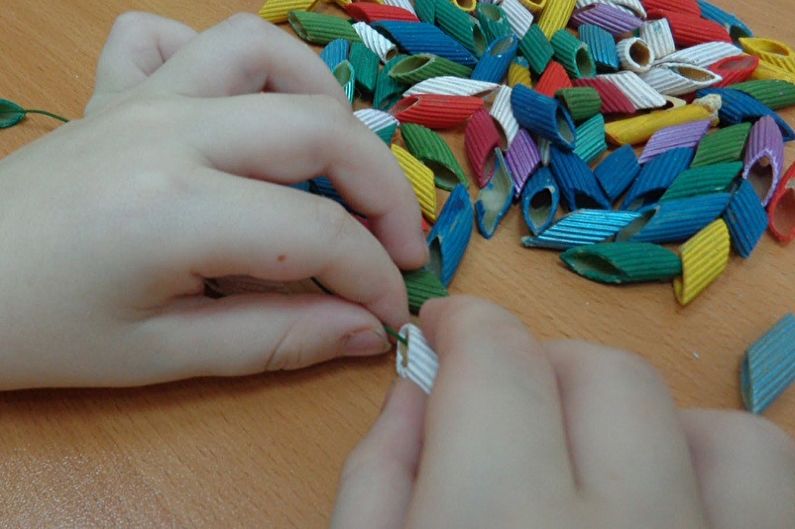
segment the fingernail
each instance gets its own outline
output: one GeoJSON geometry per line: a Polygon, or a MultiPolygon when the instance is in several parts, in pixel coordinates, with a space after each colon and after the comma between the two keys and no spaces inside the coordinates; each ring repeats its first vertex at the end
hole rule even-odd
{"type": "Polygon", "coordinates": [[[346,356],[362,356],[380,354],[388,352],[392,347],[384,332],[368,329],[351,334],[345,341],[343,351],[346,356]]]}

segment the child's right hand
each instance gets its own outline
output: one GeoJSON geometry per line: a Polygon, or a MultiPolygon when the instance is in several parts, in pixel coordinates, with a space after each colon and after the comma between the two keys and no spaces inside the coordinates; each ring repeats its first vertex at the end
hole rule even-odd
{"type": "Polygon", "coordinates": [[[389,348],[381,322],[397,327],[408,321],[406,294],[398,268],[422,267],[427,257],[418,206],[408,183],[386,146],[354,118],[338,84],[315,53],[293,37],[251,15],[237,16],[199,35],[181,24],[149,15],[132,14],[119,18],[99,63],[96,91],[85,116],[1,161],[0,172],[0,389],[52,386],[112,386],[144,384],[200,375],[239,375],[270,369],[299,367],[343,354],[376,354],[389,348]],[[340,297],[255,295],[212,300],[202,297],[203,278],[236,274],[286,282],[316,277],[340,297]],[[351,205],[369,217],[375,237],[335,203],[284,186],[326,174],[351,205]]]}

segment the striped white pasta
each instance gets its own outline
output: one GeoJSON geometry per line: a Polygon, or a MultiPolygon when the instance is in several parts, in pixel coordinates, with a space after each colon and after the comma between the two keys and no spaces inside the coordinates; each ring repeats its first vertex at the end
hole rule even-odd
{"type": "Polygon", "coordinates": [[[351,25],[359,36],[366,47],[378,55],[381,61],[385,63],[397,53],[397,47],[395,44],[366,23],[364,22],[358,22],[351,25]]]}
{"type": "Polygon", "coordinates": [[[617,45],[617,50],[620,62],[623,68],[630,71],[638,73],[646,72],[650,69],[656,58],[653,51],[645,41],[636,37],[621,40],[617,45]]]}
{"type": "Polygon", "coordinates": [[[658,62],[680,62],[692,64],[702,68],[706,68],[724,58],[742,55],[743,51],[737,47],[727,42],[710,42],[679,50],[669,55],[662,60],[658,58],[658,62]]]}
{"type": "Polygon", "coordinates": [[[676,51],[676,47],[670,25],[666,19],[657,20],[645,22],[640,29],[640,38],[646,42],[658,60],[668,56],[676,51]]]}
{"type": "Polygon", "coordinates": [[[506,147],[510,146],[519,131],[519,125],[514,116],[511,101],[511,97],[512,89],[505,85],[501,85],[490,110],[492,117],[499,123],[507,141],[506,147]]]}
{"type": "Polygon", "coordinates": [[[399,124],[398,120],[388,113],[372,108],[365,108],[354,112],[354,116],[372,131],[376,131],[381,130],[387,127],[399,124]]]}
{"type": "Polygon", "coordinates": [[[521,4],[519,0],[503,0],[501,6],[512,29],[519,39],[523,38],[534,21],[534,16],[526,7],[521,4]]]}
{"type": "Polygon", "coordinates": [[[380,0],[382,4],[401,8],[406,10],[412,13],[416,13],[415,12],[413,4],[410,0],[380,0]]]}
{"type": "Polygon", "coordinates": [[[664,107],[667,103],[664,97],[641,79],[635,72],[625,71],[620,73],[599,75],[598,78],[606,80],[610,82],[620,89],[630,100],[637,109],[651,109],[664,107]]]}
{"type": "Polygon", "coordinates": [[[397,342],[396,368],[397,374],[402,378],[410,380],[419,386],[426,394],[430,394],[437,376],[439,364],[437,355],[431,348],[421,331],[418,327],[412,324],[406,324],[401,328],[399,334],[409,343],[397,342]]]}
{"type": "Polygon", "coordinates": [[[500,85],[495,83],[480,81],[452,76],[440,76],[424,80],[419,83],[414,85],[404,92],[403,96],[409,96],[423,94],[451,95],[462,96],[480,96],[484,97],[493,93],[500,85]]]}
{"type": "Polygon", "coordinates": [[[661,94],[672,96],[682,95],[694,92],[699,89],[711,86],[721,81],[722,77],[706,69],[691,64],[666,62],[656,66],[649,71],[641,75],[642,79],[661,94]]]}
{"type": "Polygon", "coordinates": [[[576,4],[576,8],[581,8],[593,4],[608,4],[625,10],[643,19],[645,19],[647,15],[646,11],[640,1],[641,0],[577,0],[576,4]]]}

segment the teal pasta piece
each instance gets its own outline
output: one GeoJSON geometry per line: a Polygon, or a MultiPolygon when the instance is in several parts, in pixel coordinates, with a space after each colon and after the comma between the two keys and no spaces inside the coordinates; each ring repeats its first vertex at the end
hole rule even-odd
{"type": "Polygon", "coordinates": [[[397,55],[386,63],[379,73],[377,79],[373,99],[373,107],[379,110],[386,110],[390,108],[401,99],[403,92],[408,88],[406,84],[395,80],[390,74],[391,70],[405,58],[405,55],[397,55]]]}
{"type": "Polygon", "coordinates": [[[374,92],[380,65],[380,58],[362,43],[353,43],[350,48],[349,60],[354,70],[356,84],[360,90],[369,94],[374,92]]]}
{"type": "Polygon", "coordinates": [[[600,113],[602,101],[598,91],[591,87],[573,87],[559,90],[556,94],[557,98],[562,101],[568,110],[573,120],[577,122],[586,120],[600,113]]]}
{"type": "Polygon", "coordinates": [[[741,369],[740,382],[743,401],[747,410],[755,414],[762,414],[795,380],[795,316],[790,312],[782,318],[779,322],[749,348],[741,369]]]}
{"type": "Polygon", "coordinates": [[[523,85],[518,85],[512,90],[510,101],[516,121],[529,131],[566,149],[573,150],[576,145],[576,129],[570,115],[557,100],[545,96],[523,85]]]}
{"type": "Polygon", "coordinates": [[[572,248],[563,253],[560,257],[567,267],[579,275],[596,282],[610,284],[622,284],[673,280],[682,274],[682,262],[677,254],[663,247],[649,243],[625,242],[602,243],[572,248]]]}
{"type": "Polygon", "coordinates": [[[498,38],[512,35],[513,31],[503,10],[499,5],[480,2],[476,9],[476,14],[483,33],[489,44],[498,38]]]}
{"type": "Polygon", "coordinates": [[[365,108],[354,112],[355,117],[361,121],[366,126],[377,135],[388,145],[390,145],[399,124],[398,120],[388,113],[371,108],[365,108]]]}
{"type": "Polygon", "coordinates": [[[754,32],[741,20],[735,15],[724,10],[705,0],[698,0],[698,4],[700,8],[702,18],[715,22],[724,27],[729,33],[732,39],[736,41],[741,38],[752,37],[754,32]]]}
{"type": "Polygon", "coordinates": [[[464,11],[455,6],[453,3],[447,0],[436,0],[435,13],[435,23],[440,29],[460,43],[468,50],[479,58],[485,51],[488,42],[476,20],[464,11]]]}
{"type": "Polygon", "coordinates": [[[604,160],[598,165],[594,171],[596,178],[610,202],[615,202],[629,187],[633,183],[640,172],[641,168],[633,148],[629,145],[624,145],[614,151],[604,160]]]}
{"type": "Polygon", "coordinates": [[[747,180],[743,180],[733,195],[724,214],[724,219],[728,227],[732,241],[732,245],[738,255],[744,258],[750,257],[768,226],[768,216],[753,187],[747,180]]]}
{"type": "Polygon", "coordinates": [[[689,148],[674,148],[660,155],[643,165],[641,170],[633,185],[627,193],[622,204],[622,209],[636,210],[650,204],[657,203],[677,177],[688,168],[693,158],[694,150],[689,148]]]}
{"type": "Polygon", "coordinates": [[[718,163],[738,161],[743,159],[743,154],[751,128],[751,123],[741,123],[741,124],[725,127],[703,137],[698,146],[695,158],[692,163],[692,167],[699,167],[718,163]]]}
{"type": "Polygon", "coordinates": [[[424,53],[433,54],[467,66],[474,66],[477,61],[470,51],[465,48],[462,44],[433,25],[425,23],[416,23],[400,21],[381,21],[372,26],[396,43],[403,52],[413,55],[424,53]]]}
{"type": "Polygon", "coordinates": [[[698,196],[661,202],[638,211],[639,218],[617,234],[616,241],[650,242],[660,244],[674,243],[687,240],[722,215],[728,205],[731,196],[728,192],[698,196]]]}
{"type": "Polygon", "coordinates": [[[403,273],[403,278],[406,289],[408,295],[409,309],[412,314],[419,314],[419,311],[423,304],[430,299],[445,297],[449,295],[447,288],[441,282],[439,276],[424,268],[417,270],[403,273]]]}
{"type": "Polygon", "coordinates": [[[740,174],[743,168],[743,162],[736,162],[711,165],[690,169],[680,174],[661,198],[661,201],[683,198],[726,191],[730,188],[740,174]]]}
{"type": "Polygon", "coordinates": [[[606,30],[598,26],[591,24],[583,24],[578,28],[579,34],[579,39],[585,43],[590,51],[595,65],[598,70],[604,72],[617,72],[620,68],[620,63],[616,43],[614,37],[606,30]]]}
{"type": "Polygon", "coordinates": [[[434,24],[436,15],[436,6],[437,0],[414,0],[414,8],[417,16],[423,23],[434,24]]]}
{"type": "Polygon", "coordinates": [[[418,55],[406,56],[399,61],[390,69],[389,74],[392,78],[401,83],[408,84],[415,84],[434,77],[447,76],[466,78],[470,76],[472,72],[471,68],[431,54],[416,54],[418,55]]]}
{"type": "Polygon", "coordinates": [[[478,230],[484,238],[491,239],[500,223],[507,213],[513,201],[513,183],[511,175],[501,151],[498,147],[494,152],[495,160],[495,170],[488,184],[479,192],[475,207],[475,211],[478,230]]]}
{"type": "Polygon", "coordinates": [[[731,88],[745,93],[773,110],[777,110],[795,105],[795,84],[789,82],[784,80],[774,79],[764,79],[760,80],[752,80],[732,85],[731,88]]]}
{"type": "Polygon", "coordinates": [[[522,37],[519,42],[519,48],[522,54],[528,62],[529,69],[537,75],[541,75],[545,71],[547,66],[552,59],[554,51],[548,39],[538,25],[533,24],[522,37]]]}
{"type": "Polygon", "coordinates": [[[352,104],[355,96],[355,91],[356,73],[351,63],[347,60],[339,63],[332,72],[334,76],[342,88],[350,104],[352,104]]]}
{"type": "Polygon", "coordinates": [[[605,122],[603,114],[597,114],[576,128],[576,147],[573,153],[579,156],[582,160],[589,164],[598,159],[607,149],[607,145],[605,133],[605,122]]]}
{"type": "Polygon", "coordinates": [[[577,155],[571,152],[566,152],[553,145],[550,150],[550,166],[559,186],[564,203],[572,211],[580,208],[599,209],[610,209],[611,205],[598,183],[595,176],[587,164],[577,155]]]}
{"type": "Polygon", "coordinates": [[[332,72],[340,62],[348,59],[350,48],[350,43],[348,40],[340,39],[335,39],[326,45],[320,53],[320,57],[329,68],[332,72]]]}
{"type": "Polygon", "coordinates": [[[306,11],[291,11],[288,15],[288,20],[295,33],[302,39],[313,44],[325,45],[336,39],[344,39],[353,42],[361,42],[360,37],[349,22],[337,16],[329,15],[306,11]]]}
{"type": "Polygon", "coordinates": [[[770,116],[774,119],[781,130],[784,141],[792,141],[795,137],[795,133],[785,120],[771,109],[747,94],[738,90],[726,88],[707,88],[697,91],[697,98],[712,94],[721,95],[721,105],[718,116],[723,125],[733,125],[749,121],[753,122],[765,116],[770,116]]]}
{"type": "Polygon", "coordinates": [[[556,32],[552,37],[550,42],[553,48],[555,59],[563,65],[571,77],[575,79],[591,77],[596,76],[596,67],[588,46],[582,41],[578,39],[565,29],[556,32]]]}
{"type": "Polygon", "coordinates": [[[401,134],[408,150],[412,155],[420,160],[433,171],[437,187],[450,191],[461,185],[468,187],[469,183],[466,175],[447,144],[439,135],[424,126],[413,124],[403,124],[400,128],[401,134]]]}
{"type": "Polygon", "coordinates": [[[560,204],[560,194],[558,186],[549,168],[541,166],[527,182],[522,192],[521,199],[522,214],[526,224],[533,236],[538,236],[553,223],[560,204]]]}
{"type": "Polygon", "coordinates": [[[439,277],[442,284],[447,288],[450,284],[464,256],[470,240],[473,227],[474,212],[467,189],[462,185],[457,185],[452,191],[427,239],[430,252],[430,259],[427,267],[439,277]]]}
{"type": "Polygon", "coordinates": [[[488,47],[473,71],[471,77],[472,79],[477,80],[497,83],[501,83],[506,77],[509,67],[516,55],[518,47],[516,36],[510,35],[509,36],[501,37],[493,41],[488,47]]]}
{"type": "Polygon", "coordinates": [[[528,248],[542,248],[560,250],[566,250],[574,247],[603,242],[611,240],[616,234],[639,218],[640,214],[636,212],[626,212],[606,210],[579,209],[563,217],[553,224],[539,235],[534,237],[524,237],[521,244],[528,248]]]}

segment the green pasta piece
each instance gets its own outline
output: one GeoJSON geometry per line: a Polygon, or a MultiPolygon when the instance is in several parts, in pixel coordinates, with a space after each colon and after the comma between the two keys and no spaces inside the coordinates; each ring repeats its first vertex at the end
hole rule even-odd
{"type": "Polygon", "coordinates": [[[403,93],[406,89],[407,85],[397,81],[389,75],[392,68],[402,60],[408,56],[404,55],[397,55],[386,63],[379,73],[377,79],[374,94],[373,108],[380,110],[386,110],[392,107],[395,103],[401,99],[403,93]]]}
{"type": "Polygon", "coordinates": [[[519,48],[523,56],[527,59],[530,69],[537,75],[541,75],[546,69],[554,54],[554,51],[549,41],[543,32],[537,24],[533,24],[519,42],[519,48]]]}
{"type": "Polygon", "coordinates": [[[568,268],[581,276],[599,283],[618,284],[660,281],[670,280],[682,274],[682,262],[677,254],[661,246],[640,242],[618,242],[614,243],[602,243],[572,248],[561,254],[561,258],[568,268]]]}
{"type": "Polygon", "coordinates": [[[591,87],[576,87],[559,90],[556,95],[567,107],[572,117],[576,121],[580,121],[588,119],[600,113],[602,102],[598,91],[591,87]]]}
{"type": "Polygon", "coordinates": [[[476,20],[447,0],[436,0],[435,15],[435,22],[443,31],[459,42],[467,49],[478,57],[484,53],[488,43],[479,25],[476,20]]]}
{"type": "Polygon", "coordinates": [[[362,43],[353,43],[350,48],[349,56],[349,60],[352,65],[356,75],[356,85],[363,91],[369,94],[374,91],[379,71],[380,61],[379,57],[362,43]]]}
{"type": "Polygon", "coordinates": [[[420,21],[431,24],[435,24],[436,0],[415,0],[414,5],[415,12],[420,21]]]}
{"type": "Polygon", "coordinates": [[[795,105],[795,85],[787,81],[776,79],[768,79],[766,80],[752,80],[730,86],[731,89],[735,89],[746,93],[770,108],[775,110],[784,108],[795,105]]]}
{"type": "Polygon", "coordinates": [[[661,198],[660,202],[669,200],[728,191],[744,166],[742,162],[718,164],[689,169],[679,175],[661,198]]]}
{"type": "Polygon", "coordinates": [[[502,8],[495,4],[479,3],[476,9],[477,18],[479,22],[484,35],[489,43],[501,37],[512,35],[512,29],[502,8]]]}
{"type": "Polygon", "coordinates": [[[297,35],[304,40],[313,44],[324,45],[336,39],[344,39],[354,42],[361,42],[360,38],[350,23],[340,17],[305,11],[297,11],[291,11],[288,15],[288,21],[297,35]]]}
{"type": "Polygon", "coordinates": [[[392,78],[400,82],[407,84],[415,84],[430,78],[440,76],[452,76],[464,78],[469,78],[472,72],[471,68],[432,54],[419,54],[406,57],[393,66],[389,73],[392,78]]]}
{"type": "Polygon", "coordinates": [[[595,76],[596,68],[593,58],[587,45],[583,42],[575,37],[567,29],[561,29],[554,34],[550,42],[554,51],[554,56],[565,68],[571,77],[576,79],[595,76]]]}
{"type": "Polygon", "coordinates": [[[603,114],[597,114],[576,128],[576,147],[574,151],[582,160],[589,164],[599,158],[607,149],[605,130],[605,122],[603,114]]]}
{"type": "Polygon", "coordinates": [[[700,142],[694,159],[691,165],[692,168],[705,166],[725,162],[732,162],[741,160],[743,155],[744,150],[752,125],[751,123],[746,122],[721,129],[711,134],[706,135],[700,142]]]}
{"type": "Polygon", "coordinates": [[[334,69],[333,74],[336,79],[342,88],[349,102],[353,103],[355,92],[355,82],[356,78],[355,71],[351,63],[347,60],[339,63],[334,69]]]}
{"type": "Polygon", "coordinates": [[[443,190],[452,191],[458,183],[468,187],[469,182],[462,168],[447,144],[437,133],[423,126],[409,123],[400,125],[401,134],[408,150],[434,172],[436,186],[443,190]]]}
{"type": "Polygon", "coordinates": [[[402,273],[408,295],[409,307],[411,313],[418,314],[421,307],[428,300],[434,298],[447,297],[449,293],[436,274],[424,268],[414,271],[402,273]]]}

